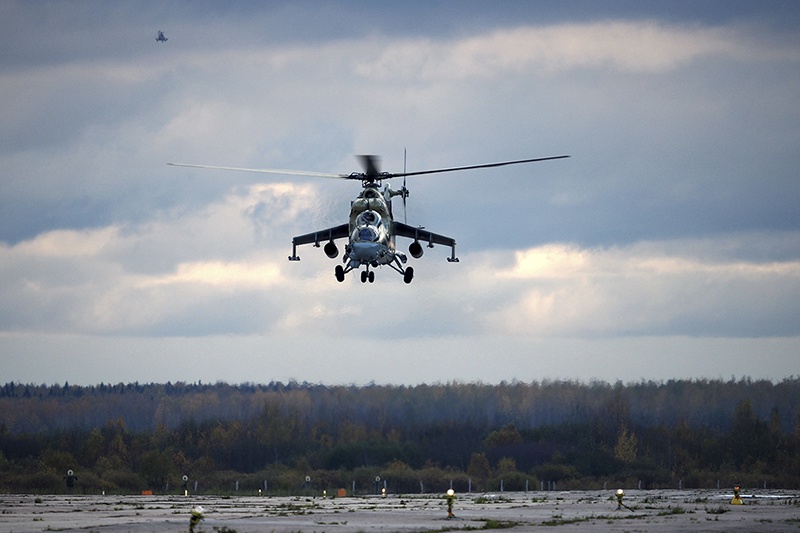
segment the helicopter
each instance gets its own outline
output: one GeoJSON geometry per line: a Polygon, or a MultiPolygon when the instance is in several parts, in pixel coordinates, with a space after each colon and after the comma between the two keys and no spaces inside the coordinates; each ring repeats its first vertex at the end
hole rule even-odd
{"type": "Polygon", "coordinates": [[[374,269],[385,265],[401,274],[405,283],[410,284],[414,277],[413,266],[405,266],[408,260],[407,256],[396,249],[395,242],[397,236],[413,240],[408,249],[411,256],[417,260],[424,254],[423,243],[429,248],[439,245],[451,247],[447,262],[460,262],[456,255],[456,242],[453,238],[429,231],[420,226],[409,226],[405,220],[406,205],[409,194],[406,184],[406,177],[504,166],[567,158],[571,156],[562,155],[475,165],[398,173],[380,172],[378,165],[378,156],[360,155],[359,159],[364,171],[347,174],[332,174],[303,171],[230,167],[177,163],[167,163],[174,166],[221,170],[322,177],[361,181],[362,190],[351,203],[349,218],[347,223],[293,237],[291,254],[288,261],[300,261],[296,247],[307,244],[322,247],[328,258],[335,259],[340,255],[335,240],[347,239],[341,265],[337,265],[334,272],[336,280],[342,283],[349,272],[360,269],[361,283],[373,283],[375,278],[374,269]],[[404,213],[404,223],[395,219],[392,207],[392,198],[398,196],[402,198],[404,213]],[[381,190],[384,181],[400,177],[404,178],[401,189],[393,190],[387,182],[381,190]]]}
{"type": "Polygon", "coordinates": [[[156,38],[154,39],[158,42],[164,42],[168,41],[168,38],[164,35],[163,31],[159,30],[156,38]]]}

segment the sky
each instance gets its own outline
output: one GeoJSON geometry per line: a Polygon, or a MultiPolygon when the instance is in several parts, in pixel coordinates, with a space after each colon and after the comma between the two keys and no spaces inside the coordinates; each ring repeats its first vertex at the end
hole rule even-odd
{"type": "Polygon", "coordinates": [[[634,2],[454,1],[416,2],[285,1],[262,2],[1,2],[0,15],[0,382],[79,384],[185,381],[246,383],[398,384],[564,380],[622,382],[679,379],[783,379],[800,376],[800,4],[789,2],[634,2]],[[345,222],[359,183],[308,177],[256,174],[167,166],[169,162],[348,174],[360,170],[357,154],[379,155],[383,171],[400,172],[411,171],[560,155],[570,159],[408,178],[407,222],[456,239],[460,263],[448,263],[449,247],[427,248],[409,285],[388,268],[378,269],[374,284],[334,280],[334,262],[312,246],[299,247],[300,262],[288,262],[292,237],[345,222]],[[155,42],[160,29],[170,40],[155,42]]]}

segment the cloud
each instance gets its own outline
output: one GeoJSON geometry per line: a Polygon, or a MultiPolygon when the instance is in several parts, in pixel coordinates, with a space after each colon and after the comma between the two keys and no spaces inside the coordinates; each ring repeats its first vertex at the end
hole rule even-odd
{"type": "MultiPolygon", "coordinates": [[[[430,81],[475,78],[493,78],[509,72],[536,71],[550,75],[567,70],[608,68],[623,72],[663,73],[701,58],[724,56],[740,59],[751,59],[755,57],[776,57],[775,51],[751,42],[742,42],[741,35],[732,29],[666,24],[654,21],[600,21],[578,24],[560,24],[498,29],[486,34],[470,38],[439,41],[432,39],[410,39],[385,46],[377,58],[361,62],[355,72],[365,78],[394,79],[412,78],[430,81]]],[[[777,58],[789,55],[797,60],[799,55],[787,52],[778,53],[777,58]]]]}
{"type": "Polygon", "coordinates": [[[254,263],[228,262],[213,261],[209,262],[198,262],[178,265],[176,273],[164,277],[146,280],[142,285],[149,286],[180,284],[201,284],[218,286],[230,289],[241,286],[258,288],[265,290],[281,281],[279,269],[272,262],[254,263]]]}
{"type": "MultiPolygon", "coordinates": [[[[705,241],[706,250],[699,254],[669,251],[671,243],[641,243],[626,247],[581,249],[571,245],[552,244],[515,253],[514,267],[497,272],[499,281],[513,280],[514,294],[505,305],[499,305],[487,316],[493,328],[499,328],[516,335],[594,336],[689,335],[738,337],[779,336],[797,336],[800,332],[797,322],[793,318],[798,310],[797,296],[800,291],[800,260],[762,262],[711,258],[709,250],[720,247],[722,243],[705,241]]],[[[685,244],[698,248],[699,242],[685,244]]]]}
{"type": "Polygon", "coordinates": [[[238,190],[194,213],[162,213],[156,218],[138,225],[104,227],[92,230],[54,230],[19,243],[0,247],[0,269],[7,301],[0,319],[4,330],[72,331],[85,333],[114,334],[165,330],[165,324],[182,324],[168,333],[172,335],[205,334],[231,326],[234,332],[243,327],[260,330],[268,326],[273,306],[269,305],[269,290],[287,281],[276,259],[286,257],[289,244],[288,231],[277,236],[273,233],[298,217],[306,217],[311,210],[311,188],[303,185],[277,183],[256,185],[238,190]],[[259,310],[236,304],[236,296],[258,307],[261,299],[267,304],[259,310]],[[208,318],[197,320],[197,309],[205,309],[208,318]],[[263,322],[249,318],[251,314],[262,318],[263,322]]]}
{"type": "MultiPolygon", "coordinates": [[[[643,242],[627,246],[590,248],[557,242],[518,251],[467,252],[458,265],[445,264],[434,249],[416,266],[418,279],[408,287],[389,271],[379,273],[381,287],[334,283],[331,263],[310,246],[300,251],[306,259],[301,266],[285,262],[291,228],[301,225],[319,193],[311,186],[282,183],[245,187],[193,214],[167,217],[138,226],[77,231],[57,230],[0,250],[7,302],[3,319],[4,330],[72,331],[120,335],[206,335],[218,332],[263,333],[272,330],[299,336],[305,331],[353,332],[353,324],[367,323],[391,309],[393,328],[358,328],[360,335],[397,338],[459,334],[574,337],[666,335],[739,336],[800,335],[793,317],[800,311],[800,260],[744,259],[737,257],[748,237],[739,235],[724,241],[643,242]],[[374,291],[368,299],[359,296],[365,289],[374,291]]],[[[765,247],[763,236],[753,237],[751,247],[765,247]]]]}
{"type": "MultiPolygon", "coordinates": [[[[12,242],[53,228],[90,226],[143,221],[156,209],[205,203],[228,190],[225,180],[242,179],[176,171],[163,165],[167,160],[242,166],[276,166],[332,172],[355,171],[351,153],[397,153],[408,146],[413,167],[422,168],[555,153],[573,153],[574,160],[527,173],[562,178],[544,184],[551,192],[543,201],[574,207],[578,216],[616,199],[623,209],[609,209],[603,217],[623,217],[644,198],[656,198],[656,210],[666,194],[687,212],[686,227],[698,227],[743,209],[735,192],[750,185],[743,153],[731,147],[751,146],[761,154],[758,160],[781,161],[797,142],[786,111],[797,83],[774,79],[772,69],[753,87],[721,79],[731,65],[746,73],[759,57],[776,71],[789,72],[774,61],[796,61],[796,50],[784,45],[772,47],[744,29],[646,21],[601,21],[491,28],[473,35],[454,37],[354,37],[272,45],[262,42],[198,49],[175,43],[127,58],[69,61],[4,72],[0,79],[0,93],[9,96],[0,135],[5,149],[1,238],[12,242]],[[719,189],[718,178],[732,181],[733,191],[702,211],[692,202],[719,189]],[[769,91],[769,98],[752,101],[762,88],[769,91]],[[672,180],[658,179],[668,173],[678,173],[672,180]]],[[[544,180],[518,182],[519,194],[536,201],[544,180]]],[[[791,195],[767,186],[749,196],[774,203],[791,195]]],[[[453,190],[454,205],[475,205],[474,194],[462,194],[466,187],[453,190]]],[[[481,176],[463,175],[458,182],[471,185],[481,176]]],[[[521,176],[526,170],[512,169],[502,175],[521,176]]],[[[541,217],[526,224],[543,228],[541,217]]],[[[786,208],[770,210],[779,219],[786,208]]],[[[634,225],[646,233],[650,224],[634,225]]],[[[403,164],[397,155],[392,170],[403,164]]],[[[782,176],[777,187],[789,187],[782,176]]],[[[744,212],[752,220],[761,213],[744,212]]]]}
{"type": "MultiPolygon", "coordinates": [[[[40,25],[38,8],[21,3],[3,7],[3,42],[16,43],[0,61],[0,178],[0,335],[51,339],[72,336],[75,354],[82,343],[131,354],[133,343],[147,350],[198,350],[213,338],[215,350],[225,352],[245,338],[249,353],[304,346],[306,359],[340,349],[342,369],[374,368],[374,356],[413,350],[419,373],[441,352],[456,362],[462,351],[513,350],[515,370],[529,368],[531,347],[567,339],[586,346],[656,345],[651,339],[725,337],[732,343],[743,337],[788,339],[797,334],[800,221],[796,167],[800,51],[792,33],[773,32],[770,21],[704,24],[678,11],[657,19],[644,7],[626,18],[601,15],[541,16],[537,9],[449,18],[397,30],[397,14],[374,6],[357,12],[354,31],[329,22],[351,16],[333,4],[323,10],[291,4],[192,15],[193,8],[131,10],[105,6],[93,18],[50,12],[40,25]],[[409,171],[567,153],[571,160],[409,180],[408,222],[456,238],[461,264],[448,264],[444,248],[425,252],[410,286],[388,269],[379,270],[376,284],[335,283],[332,262],[313,247],[300,248],[301,263],[288,263],[292,236],[342,223],[358,184],[300,178],[296,180],[168,167],[169,161],[348,173],[359,168],[351,154],[383,153],[386,171],[401,170],[403,148],[408,148],[409,171]],[[152,40],[159,26],[171,39],[165,46],[152,40]]],[[[486,366],[476,359],[463,363],[479,374],[486,366]]],[[[450,10],[424,7],[426,15],[441,17],[450,10]]],[[[403,8],[403,21],[418,15],[403,8]]]]}

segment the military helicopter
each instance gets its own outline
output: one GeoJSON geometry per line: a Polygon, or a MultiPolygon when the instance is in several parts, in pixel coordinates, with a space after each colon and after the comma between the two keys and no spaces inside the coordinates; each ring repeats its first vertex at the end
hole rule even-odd
{"type": "Polygon", "coordinates": [[[163,32],[159,30],[156,38],[154,39],[158,42],[164,42],[168,41],[168,40],[167,36],[166,38],[163,32]]]}
{"type": "Polygon", "coordinates": [[[374,269],[386,265],[402,275],[405,283],[411,283],[414,276],[414,268],[406,265],[408,256],[396,250],[395,239],[401,237],[414,240],[409,246],[409,252],[413,258],[417,259],[423,256],[423,242],[431,249],[436,244],[451,247],[451,252],[447,262],[459,262],[455,252],[456,242],[453,238],[428,231],[421,226],[414,227],[394,219],[392,207],[392,198],[398,196],[402,197],[405,218],[406,201],[409,194],[406,184],[406,177],[511,165],[567,158],[565,155],[409,172],[395,173],[381,172],[378,167],[378,157],[363,154],[359,158],[364,171],[347,174],[330,174],[313,172],[273,169],[258,169],[175,163],[167,165],[195,168],[323,177],[361,181],[362,192],[352,201],[348,223],[293,237],[292,254],[287,258],[291,261],[300,261],[296,247],[307,243],[319,248],[325,240],[323,250],[330,259],[339,257],[339,250],[335,243],[336,239],[347,239],[342,260],[343,264],[335,266],[335,277],[340,282],[344,281],[346,274],[364,267],[360,274],[362,283],[373,283],[375,278],[374,269]],[[382,181],[403,177],[403,185],[399,190],[392,190],[388,182],[381,191],[382,181]]]}

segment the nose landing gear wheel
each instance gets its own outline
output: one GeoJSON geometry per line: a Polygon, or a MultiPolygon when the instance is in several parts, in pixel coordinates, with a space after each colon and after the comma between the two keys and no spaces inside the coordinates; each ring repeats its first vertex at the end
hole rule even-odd
{"type": "Polygon", "coordinates": [[[340,265],[337,265],[335,269],[335,276],[338,282],[343,282],[345,278],[344,268],[340,265]]]}
{"type": "Polygon", "coordinates": [[[361,272],[361,282],[365,284],[368,280],[370,282],[368,283],[373,283],[375,278],[373,270],[368,272],[366,270],[361,272]]]}

